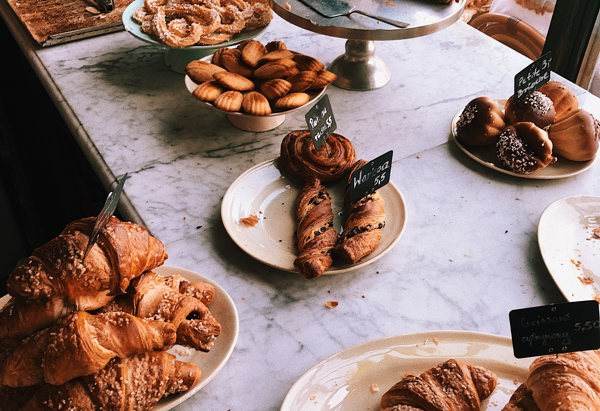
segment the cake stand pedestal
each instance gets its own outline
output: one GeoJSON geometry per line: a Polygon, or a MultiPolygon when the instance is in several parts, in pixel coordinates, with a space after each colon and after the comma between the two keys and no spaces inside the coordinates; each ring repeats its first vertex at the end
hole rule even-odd
{"type": "Polygon", "coordinates": [[[320,34],[347,39],[345,46],[345,53],[336,58],[328,69],[338,75],[334,85],[344,89],[362,91],[375,89],[385,86],[392,77],[384,60],[375,54],[375,40],[395,40],[413,38],[433,33],[449,26],[459,20],[464,9],[466,0],[454,1],[447,5],[440,5],[424,0],[355,0],[351,2],[359,9],[392,19],[409,23],[407,28],[398,28],[356,13],[350,15],[331,18],[324,17],[299,0],[272,0],[273,10],[284,19],[297,26],[320,34]]]}

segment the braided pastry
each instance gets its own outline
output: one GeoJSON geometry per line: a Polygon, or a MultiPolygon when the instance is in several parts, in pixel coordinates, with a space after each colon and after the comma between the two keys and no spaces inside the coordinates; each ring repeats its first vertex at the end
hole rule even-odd
{"type": "Polygon", "coordinates": [[[296,130],[287,134],[282,141],[280,155],[278,163],[281,170],[289,177],[295,180],[310,181],[315,178],[325,183],[335,181],[347,175],[350,168],[356,160],[355,150],[351,142],[346,138],[333,132],[325,141],[318,151],[316,150],[309,131],[305,130],[296,130]]]}
{"type": "MultiPolygon", "coordinates": [[[[346,185],[345,198],[345,207],[346,217],[343,226],[342,234],[340,235],[336,249],[336,254],[341,256],[350,263],[354,264],[369,254],[373,252],[381,240],[382,230],[385,226],[385,219],[384,200],[378,192],[368,194],[352,204],[349,199],[350,193],[350,182],[346,185]]],[[[367,160],[358,160],[349,172],[349,179],[353,172],[367,164],[367,160]]]]}
{"type": "Polygon", "coordinates": [[[298,197],[296,214],[297,218],[297,246],[299,253],[293,264],[306,278],[315,278],[319,276],[331,266],[333,260],[331,255],[336,243],[337,235],[333,226],[333,215],[331,199],[324,185],[317,178],[304,185],[298,197]]]}

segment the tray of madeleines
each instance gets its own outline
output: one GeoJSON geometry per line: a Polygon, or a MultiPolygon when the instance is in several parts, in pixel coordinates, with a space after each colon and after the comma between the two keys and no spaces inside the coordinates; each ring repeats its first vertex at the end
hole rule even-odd
{"type": "Polygon", "coordinates": [[[591,113],[580,107],[576,96],[563,82],[552,80],[517,99],[514,94],[507,99],[495,99],[485,96],[480,96],[470,101],[453,119],[451,129],[453,139],[462,151],[474,160],[499,172],[519,177],[535,179],[553,179],[569,177],[580,173],[590,168],[596,159],[600,138],[600,123],[591,113]]]}
{"type": "Polygon", "coordinates": [[[194,97],[211,107],[226,114],[231,122],[240,129],[251,131],[265,131],[278,127],[285,119],[285,115],[315,102],[336,78],[334,73],[326,69],[322,62],[311,56],[289,50],[283,41],[274,41],[264,44],[257,40],[252,39],[230,48],[223,47],[216,50],[214,54],[188,63],[185,69],[185,83],[188,90],[194,97]]]}

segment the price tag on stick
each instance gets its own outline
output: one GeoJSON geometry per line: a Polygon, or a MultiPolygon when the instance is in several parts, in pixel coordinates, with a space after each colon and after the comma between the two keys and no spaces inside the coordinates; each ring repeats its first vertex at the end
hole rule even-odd
{"type": "Polygon", "coordinates": [[[333,113],[328,96],[325,94],[307,113],[305,116],[306,121],[316,150],[319,150],[328,137],[337,127],[333,113]]]}
{"type": "Polygon", "coordinates": [[[600,348],[600,314],[598,301],[593,300],[557,304],[514,310],[509,313],[513,349],[515,357],[520,358],[542,355],[588,350],[600,348]]]}
{"type": "Polygon", "coordinates": [[[514,95],[518,99],[530,92],[535,90],[550,80],[552,53],[549,51],[518,73],[517,74],[514,79],[514,95]]]}
{"type": "Polygon", "coordinates": [[[390,178],[392,162],[393,151],[391,150],[386,153],[378,157],[352,173],[350,177],[350,192],[349,194],[351,203],[358,201],[363,197],[375,191],[389,182],[390,178]]]}

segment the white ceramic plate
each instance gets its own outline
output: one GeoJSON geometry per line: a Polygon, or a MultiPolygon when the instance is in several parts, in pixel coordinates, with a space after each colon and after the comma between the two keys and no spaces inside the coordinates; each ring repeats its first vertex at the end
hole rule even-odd
{"type": "MultiPolygon", "coordinates": [[[[495,146],[485,147],[468,147],[460,143],[456,138],[456,124],[464,108],[454,115],[451,125],[451,131],[452,139],[456,144],[468,157],[485,166],[496,171],[513,176],[528,179],[559,179],[573,176],[585,171],[593,165],[594,160],[582,162],[577,162],[564,159],[559,157],[557,162],[542,169],[529,174],[516,173],[505,168],[496,157],[495,146]]],[[[503,107],[506,99],[498,99],[497,102],[503,107]]]]}
{"type": "MultiPolygon", "coordinates": [[[[252,167],[237,178],[226,192],[222,201],[221,212],[222,220],[227,232],[238,246],[252,257],[265,264],[285,271],[296,272],[293,263],[296,257],[295,236],[295,203],[300,189],[283,176],[275,164],[275,160],[270,160],[252,167]],[[251,227],[240,223],[240,219],[255,214],[259,219],[258,225],[251,227]]],[[[373,252],[354,265],[333,265],[324,274],[339,274],[362,267],[377,260],[390,250],[400,237],[406,224],[406,211],[404,199],[392,182],[378,190],[385,202],[386,223],[380,243],[373,252]]],[[[339,231],[341,224],[341,213],[343,206],[343,183],[327,187],[331,196],[334,215],[334,227],[339,231]]]]}
{"type": "MultiPolygon", "coordinates": [[[[134,21],[132,17],[135,11],[144,5],[144,0],[135,0],[123,11],[122,20],[125,30],[137,38],[145,42],[167,48],[170,47],[155,38],[141,31],[141,25],[134,21]]],[[[262,33],[269,25],[257,29],[249,30],[245,30],[235,35],[231,40],[214,45],[201,45],[186,47],[185,50],[207,51],[209,52],[217,48],[230,46],[255,37],[262,33]]]]}
{"type": "MultiPolygon", "coordinates": [[[[219,109],[209,102],[201,102],[204,104],[217,111],[227,115],[228,119],[237,127],[243,130],[250,131],[259,132],[271,130],[282,124],[284,122],[286,114],[290,114],[313,104],[322,96],[327,87],[315,90],[307,90],[306,93],[310,95],[310,100],[304,105],[291,109],[283,111],[275,111],[268,115],[262,116],[252,115],[242,112],[230,112],[219,109]]],[[[186,74],[184,79],[187,90],[192,93],[199,84],[195,82],[186,74]]],[[[203,58],[200,60],[211,62],[212,55],[203,58]]]]}
{"type": "MultiPolygon", "coordinates": [[[[188,391],[184,393],[167,397],[160,401],[153,410],[158,411],[166,411],[176,406],[195,394],[213,379],[228,361],[237,341],[239,322],[236,308],[232,299],[222,287],[210,279],[192,271],[177,267],[169,266],[162,266],[152,270],[163,275],[180,275],[191,281],[204,281],[215,286],[215,296],[209,307],[211,312],[222,326],[222,331],[210,352],[203,352],[177,345],[168,351],[176,356],[178,360],[193,363],[200,367],[202,376],[198,384],[188,391]]],[[[10,300],[10,295],[5,295],[0,300],[0,309],[10,300]]]]}
{"type": "Polygon", "coordinates": [[[600,227],[600,196],[582,195],[566,197],[558,200],[549,205],[541,215],[538,226],[538,242],[542,256],[547,268],[560,290],[568,301],[579,301],[595,299],[600,302],[600,239],[593,237],[593,229],[600,227]]]}
{"type": "Polygon", "coordinates": [[[525,379],[531,359],[516,359],[513,354],[511,340],[505,337],[466,331],[434,331],[374,340],[348,349],[333,355],[311,368],[296,381],[287,394],[281,406],[281,411],[378,410],[381,396],[407,373],[418,374],[450,358],[459,359],[471,364],[483,366],[494,372],[498,377],[498,385],[488,400],[484,402],[483,410],[501,410],[517,387],[525,379]]]}

